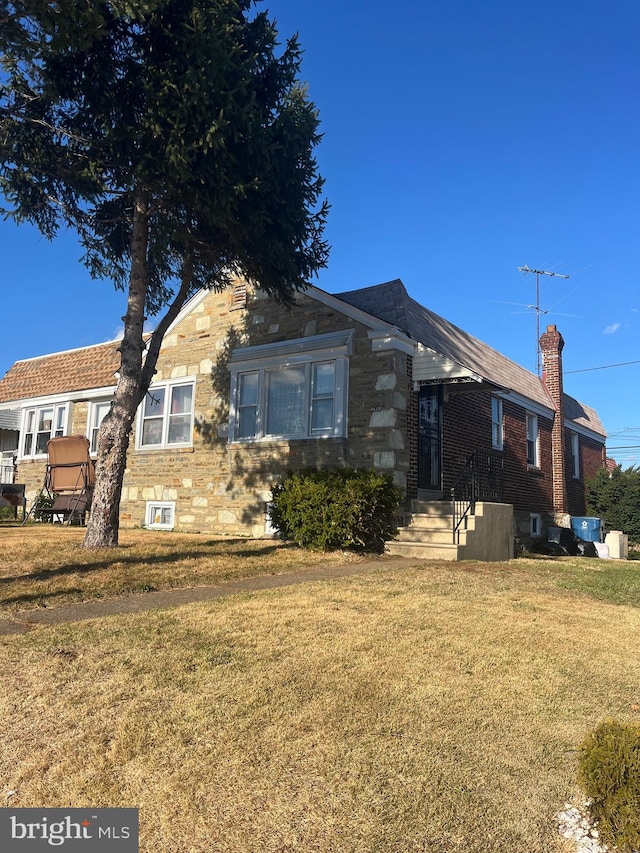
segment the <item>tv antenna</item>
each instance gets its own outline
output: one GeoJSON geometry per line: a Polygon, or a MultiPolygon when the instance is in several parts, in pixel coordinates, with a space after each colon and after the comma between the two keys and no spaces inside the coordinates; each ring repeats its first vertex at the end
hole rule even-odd
{"type": "Polygon", "coordinates": [[[540,288],[539,279],[540,275],[544,275],[552,277],[559,277],[563,279],[569,279],[570,275],[565,275],[550,271],[541,270],[530,268],[526,265],[517,268],[518,270],[526,274],[531,273],[536,275],[536,301],[534,306],[531,306],[536,313],[536,364],[538,376],[541,375],[540,326],[540,313],[545,314],[549,312],[540,307],[540,288]]]}

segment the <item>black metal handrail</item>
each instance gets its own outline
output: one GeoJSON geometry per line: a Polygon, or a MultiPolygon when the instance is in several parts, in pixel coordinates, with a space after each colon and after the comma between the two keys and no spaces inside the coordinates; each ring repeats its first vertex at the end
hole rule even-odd
{"type": "Polygon", "coordinates": [[[461,473],[451,490],[451,496],[453,513],[452,532],[454,545],[459,542],[460,530],[470,516],[475,513],[475,506],[477,501],[503,502],[504,489],[503,454],[497,451],[474,451],[467,460],[461,473]]]}

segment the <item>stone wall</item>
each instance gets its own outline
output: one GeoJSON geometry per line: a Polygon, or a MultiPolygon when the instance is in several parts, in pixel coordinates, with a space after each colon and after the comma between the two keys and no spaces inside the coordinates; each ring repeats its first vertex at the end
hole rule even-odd
{"type": "Polygon", "coordinates": [[[143,525],[147,500],[176,501],[176,529],[238,535],[264,535],[265,513],[272,483],[288,471],[310,466],[337,466],[374,467],[389,474],[404,489],[409,468],[406,428],[409,381],[406,356],[396,351],[372,352],[368,329],[333,308],[302,294],[289,311],[261,294],[250,295],[247,309],[235,310],[231,291],[208,294],[165,340],[159,357],[156,381],[195,376],[195,425],[193,447],[181,450],[137,450],[132,442],[122,495],[121,520],[123,526],[143,525]],[[230,372],[227,364],[233,348],[293,340],[342,330],[353,330],[353,352],[349,361],[348,438],[326,438],[274,441],[228,442],[230,372]]]}

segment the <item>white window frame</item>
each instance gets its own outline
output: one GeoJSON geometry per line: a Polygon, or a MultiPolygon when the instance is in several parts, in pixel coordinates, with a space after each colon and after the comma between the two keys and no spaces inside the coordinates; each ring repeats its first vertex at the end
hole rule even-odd
{"type": "Polygon", "coordinates": [[[90,454],[97,455],[97,438],[99,429],[104,418],[110,409],[112,401],[112,397],[105,399],[101,399],[90,402],[87,418],[87,437],[90,443],[90,454]],[[106,406],[106,411],[99,412],[106,406]]]}
{"type": "Polygon", "coordinates": [[[504,431],[503,408],[503,402],[501,398],[492,395],[491,400],[492,440],[492,448],[498,450],[503,450],[504,446],[504,431]]]}
{"type": "Polygon", "coordinates": [[[351,352],[352,330],[298,339],[291,341],[238,349],[233,352],[230,362],[231,380],[229,435],[230,442],[251,442],[284,439],[300,439],[305,440],[327,437],[342,437],[347,435],[347,405],[349,356],[351,352]],[[299,371],[304,378],[302,409],[304,421],[301,430],[291,433],[269,433],[268,428],[269,402],[268,397],[269,378],[286,369],[299,371]],[[328,395],[321,397],[315,394],[313,386],[314,368],[331,363],[334,371],[333,404],[333,419],[331,424],[325,428],[314,429],[312,425],[312,413],[314,402],[320,399],[329,399],[328,395]],[[255,432],[251,435],[240,436],[240,422],[242,377],[251,374],[257,377],[257,399],[250,407],[255,409],[255,432]]]}
{"type": "Polygon", "coordinates": [[[175,526],[175,512],[176,506],[175,502],[169,501],[147,501],[145,512],[145,527],[149,529],[158,530],[173,530],[175,526]],[[154,520],[160,512],[160,519],[168,509],[169,513],[169,520],[165,522],[161,520],[157,521],[154,520]]]}
{"type": "Polygon", "coordinates": [[[530,412],[526,412],[526,459],[528,467],[540,468],[539,445],[539,429],[538,416],[530,412]],[[530,455],[530,448],[532,452],[530,455]]]}
{"type": "Polygon", "coordinates": [[[537,513],[530,513],[530,538],[540,538],[542,535],[542,523],[541,514],[537,513]]]}
{"type": "Polygon", "coordinates": [[[571,451],[572,457],[573,479],[580,479],[580,450],[579,435],[575,432],[571,432],[571,451]]]}
{"type": "Polygon", "coordinates": [[[194,377],[182,377],[177,379],[152,385],[149,389],[138,410],[136,436],[136,450],[152,451],[190,447],[193,445],[193,437],[195,402],[195,394],[196,382],[194,377]],[[168,435],[171,415],[170,408],[171,396],[175,388],[191,386],[191,409],[190,413],[189,438],[187,442],[168,442],[168,435]],[[149,395],[153,398],[154,392],[163,391],[165,404],[163,414],[155,417],[162,418],[161,431],[161,441],[155,444],[143,443],[143,433],[145,421],[149,419],[145,417],[145,404],[149,395]]]}
{"type": "Polygon", "coordinates": [[[47,454],[46,444],[51,438],[60,437],[68,435],[71,407],[69,401],[60,402],[42,403],[36,406],[29,406],[24,409],[22,415],[22,426],[20,436],[20,458],[44,458],[47,454]],[[52,412],[51,424],[49,430],[38,429],[39,422],[43,413],[49,410],[52,412]],[[48,435],[43,451],[37,453],[38,435],[48,435]],[[31,436],[31,445],[27,451],[27,435],[31,436]]]}

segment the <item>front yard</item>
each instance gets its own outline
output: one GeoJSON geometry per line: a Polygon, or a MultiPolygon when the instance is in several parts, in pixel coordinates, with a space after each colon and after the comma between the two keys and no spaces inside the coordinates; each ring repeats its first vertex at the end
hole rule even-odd
{"type": "Polygon", "coordinates": [[[277,541],[232,539],[218,537],[156,532],[138,529],[121,531],[119,549],[91,551],[80,547],[85,532],[82,528],[43,524],[25,526],[0,526],[0,614],[42,607],[52,607],[127,594],[194,586],[215,585],[226,580],[310,569],[323,565],[357,559],[352,556],[306,552],[301,556],[300,549],[277,541]]]}
{"type": "MultiPolygon", "coordinates": [[[[555,816],[567,801],[581,800],[575,782],[576,750],[584,735],[603,717],[640,720],[640,568],[633,564],[562,560],[519,560],[506,564],[407,563],[407,569],[389,569],[382,559],[374,571],[352,577],[238,596],[175,609],[37,629],[23,635],[0,638],[1,694],[0,793],[11,806],[139,806],[142,850],[182,853],[419,853],[545,853],[575,849],[558,835],[555,816]]],[[[0,540],[21,579],[10,581],[9,609],[65,599],[65,595],[91,595],[92,577],[105,596],[117,590],[107,579],[135,566],[143,584],[169,584],[173,570],[190,584],[207,582],[214,565],[241,572],[234,562],[270,573],[283,557],[288,571],[314,560],[336,559],[263,543],[217,542],[203,538],[124,534],[125,548],[109,555],[84,554],[66,539],[80,532],[57,529],[39,543],[35,570],[49,572],[42,581],[29,576],[30,534],[13,543],[13,531],[0,530],[0,540]],[[40,584],[54,581],[63,585],[41,597],[40,584]]]]}

